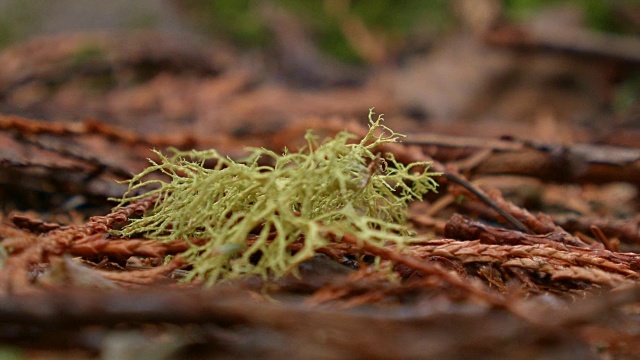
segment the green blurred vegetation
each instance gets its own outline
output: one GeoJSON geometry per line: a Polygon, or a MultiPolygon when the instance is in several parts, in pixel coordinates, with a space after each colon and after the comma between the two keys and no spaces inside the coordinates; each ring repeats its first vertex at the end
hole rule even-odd
{"type": "Polygon", "coordinates": [[[616,113],[629,113],[633,111],[635,105],[640,102],[640,71],[636,70],[620,83],[614,94],[613,104],[613,108],[616,113]]]}
{"type": "Polygon", "coordinates": [[[27,359],[27,357],[21,349],[17,347],[14,347],[10,345],[3,345],[1,346],[0,347],[0,359],[7,360],[20,360],[27,359]]]}
{"type": "Polygon", "coordinates": [[[503,0],[505,5],[505,11],[507,16],[515,21],[522,20],[527,18],[544,7],[552,5],[573,5],[581,9],[588,26],[594,29],[602,31],[620,33],[627,32],[631,32],[638,29],[631,29],[616,19],[615,7],[625,3],[638,3],[638,0],[503,0]]]}
{"type": "MultiPolygon", "coordinates": [[[[369,30],[375,33],[381,33],[391,41],[401,41],[408,35],[418,32],[435,32],[445,30],[453,21],[452,13],[448,9],[449,0],[414,1],[400,0],[307,1],[291,0],[270,0],[278,5],[298,16],[312,30],[318,45],[332,55],[342,60],[353,61],[359,60],[357,55],[350,46],[340,26],[340,20],[336,14],[328,10],[332,7],[347,6],[348,15],[359,18],[369,30]]],[[[268,43],[270,35],[259,7],[265,3],[260,0],[182,0],[181,4],[190,11],[199,23],[206,28],[228,36],[240,44],[251,46],[260,46],[268,43]]]]}
{"type": "MultiPolygon", "coordinates": [[[[268,43],[270,35],[259,7],[267,3],[276,4],[298,16],[313,33],[319,46],[332,56],[345,61],[355,62],[362,61],[346,39],[340,24],[340,19],[332,9],[343,7],[349,16],[359,18],[372,34],[383,34],[390,44],[401,44],[407,37],[425,35],[429,36],[440,35],[455,28],[456,20],[452,7],[452,1],[446,0],[413,1],[405,0],[329,0],[319,1],[275,0],[179,0],[184,8],[188,10],[202,27],[223,35],[244,46],[261,46],[268,43]]],[[[505,16],[511,20],[520,21],[529,17],[546,6],[562,4],[573,4],[582,10],[589,25],[595,29],[606,31],[620,32],[631,31],[615,20],[614,7],[626,0],[503,0],[505,16]]]]}
{"type": "Polygon", "coordinates": [[[402,0],[389,0],[315,1],[273,0],[302,17],[306,24],[310,24],[320,48],[341,60],[353,62],[360,60],[349,44],[340,26],[340,20],[336,14],[328,10],[333,2],[335,8],[344,3],[349,16],[360,19],[367,28],[374,34],[384,34],[389,43],[401,44],[407,36],[418,32],[431,33],[444,30],[453,20],[451,12],[446,11],[449,0],[414,1],[402,0]]]}
{"type": "MultiPolygon", "coordinates": [[[[452,0],[315,0],[308,1],[291,0],[174,0],[181,10],[185,10],[196,25],[208,32],[224,36],[243,46],[263,46],[269,43],[271,35],[268,30],[263,12],[264,5],[275,4],[298,16],[312,33],[317,44],[329,54],[341,60],[352,62],[362,61],[345,36],[343,25],[344,15],[360,20],[370,34],[385,38],[384,46],[391,46],[395,49],[401,48],[410,39],[432,39],[456,28],[457,22],[452,0]]],[[[502,0],[504,14],[507,19],[518,21],[524,20],[548,5],[572,4],[582,9],[589,25],[595,29],[614,32],[633,32],[638,33],[638,29],[630,29],[628,24],[621,23],[615,9],[622,4],[638,4],[639,0],[502,0]]],[[[8,0],[0,8],[0,48],[24,39],[28,29],[37,28],[43,12],[33,9],[47,6],[47,2],[19,0],[8,0]]],[[[158,19],[132,12],[133,19],[128,19],[127,23],[135,23],[136,27],[152,27],[158,19]]]]}
{"type": "Polygon", "coordinates": [[[32,10],[32,5],[30,2],[20,1],[10,1],[0,8],[0,49],[3,48],[20,39],[23,33],[25,33],[26,29],[32,27],[37,26],[38,19],[31,16],[32,10]]]}

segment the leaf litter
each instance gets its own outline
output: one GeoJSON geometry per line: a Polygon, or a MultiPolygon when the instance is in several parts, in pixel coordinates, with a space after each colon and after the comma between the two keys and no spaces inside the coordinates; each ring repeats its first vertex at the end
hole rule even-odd
{"type": "MultiPolygon", "coordinates": [[[[3,268],[0,274],[0,313],[8,325],[0,332],[1,342],[32,351],[34,346],[84,352],[89,358],[126,337],[148,353],[169,342],[166,352],[178,357],[221,355],[250,358],[271,353],[299,357],[353,356],[459,358],[473,353],[480,357],[557,358],[637,357],[638,261],[638,150],[620,144],[637,144],[637,133],[610,128],[606,133],[582,127],[571,127],[572,140],[597,143],[579,144],[566,141],[566,125],[543,114],[535,121],[536,131],[498,140],[456,136],[462,133],[509,134],[511,124],[425,122],[402,143],[383,143],[363,161],[351,163],[364,178],[348,177],[346,190],[357,190],[392,156],[398,163],[386,169],[407,167],[416,162],[429,162],[440,191],[424,193],[421,200],[407,200],[411,242],[403,244],[380,237],[373,245],[361,234],[325,230],[322,245],[275,277],[269,271],[207,287],[207,277],[194,277],[194,261],[188,255],[206,247],[211,238],[199,230],[169,237],[171,226],[155,234],[139,229],[126,238],[120,232],[165,206],[167,197],[138,193],[116,210],[105,198],[122,196],[127,186],[116,183],[144,170],[149,156],[159,167],[215,148],[225,167],[248,156],[245,145],[269,149],[271,155],[254,163],[266,172],[286,146],[291,156],[304,146],[307,128],[328,139],[345,130],[355,135],[355,143],[370,131],[361,125],[367,106],[375,105],[393,113],[412,112],[375,80],[356,88],[315,90],[293,88],[255,80],[256,74],[172,41],[166,49],[197,65],[190,74],[176,74],[171,57],[159,50],[141,54],[135,51],[149,36],[120,37],[116,42],[101,34],[94,49],[87,48],[84,36],[58,39],[73,45],[60,53],[53,42],[45,41],[4,53],[3,64],[18,63],[18,71],[3,70],[3,108],[45,119],[40,121],[14,116],[0,115],[1,184],[4,212],[0,228],[3,268]],[[79,113],[106,119],[107,123],[90,119],[78,123],[46,120],[79,113]],[[123,70],[127,78],[113,77],[115,88],[101,87],[98,77],[123,70]],[[64,60],[82,53],[95,73],[77,72],[84,64],[64,60]],[[91,57],[114,52],[123,44],[130,44],[121,55],[94,62],[91,57]],[[159,72],[132,78],[148,59],[159,72]],[[43,66],[26,64],[19,51],[31,53],[43,66]],[[176,156],[148,152],[150,148],[163,149],[176,146],[176,156]],[[290,109],[277,109],[281,103],[291,104],[290,109]],[[184,123],[197,130],[184,132],[184,123]]],[[[245,249],[272,243],[278,232],[255,226],[245,232],[246,244],[212,249],[235,258],[245,249]]],[[[304,254],[304,235],[279,246],[279,254],[304,254]]],[[[202,173],[214,168],[216,162],[199,157],[202,173]]],[[[263,249],[244,264],[248,270],[264,257],[263,249]]],[[[172,178],[153,175],[152,180],[166,183],[172,178]]],[[[289,203],[293,213],[302,209],[289,203]]]]}

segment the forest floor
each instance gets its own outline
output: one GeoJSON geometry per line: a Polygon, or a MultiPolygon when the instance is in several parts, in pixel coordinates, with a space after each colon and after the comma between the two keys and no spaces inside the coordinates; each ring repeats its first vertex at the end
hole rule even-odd
{"type": "MultiPolygon", "coordinates": [[[[389,358],[639,358],[640,296],[640,102],[632,84],[638,79],[639,41],[613,36],[604,40],[588,32],[570,33],[571,41],[560,41],[532,28],[503,27],[487,34],[457,33],[429,48],[404,56],[401,61],[368,68],[345,68],[308,49],[303,33],[280,34],[281,45],[271,54],[248,53],[185,36],[152,31],[76,33],[42,37],[0,51],[0,240],[3,265],[0,276],[0,354],[19,358],[69,356],[76,358],[389,358]],[[439,191],[409,205],[408,222],[421,241],[402,249],[393,246],[373,247],[360,240],[334,236],[315,256],[297,265],[298,274],[276,279],[250,277],[210,287],[182,281],[192,268],[179,256],[189,249],[189,241],[161,242],[147,236],[122,237],[110,232],[151,211],[160,200],[150,197],[117,209],[111,198],[121,197],[128,187],[123,182],[158,159],[151,149],[215,149],[234,160],[246,155],[246,146],[294,151],[304,145],[307,128],[324,138],[346,130],[362,137],[367,131],[367,115],[371,107],[385,115],[385,125],[407,136],[403,143],[380,147],[381,156],[391,153],[400,163],[431,161],[439,191]]],[[[304,242],[303,237],[287,249],[295,254],[304,242]]]]}

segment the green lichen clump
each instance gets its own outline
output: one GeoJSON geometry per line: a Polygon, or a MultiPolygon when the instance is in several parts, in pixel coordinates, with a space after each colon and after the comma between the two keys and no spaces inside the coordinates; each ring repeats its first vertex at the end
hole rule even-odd
{"type": "Polygon", "coordinates": [[[181,255],[194,266],[189,279],[199,278],[211,283],[253,274],[278,277],[294,269],[296,264],[313,256],[316,250],[331,242],[329,235],[352,234],[363,241],[378,246],[390,243],[401,245],[408,241],[410,233],[406,225],[407,204],[438,186],[428,173],[429,163],[422,162],[405,165],[396,161],[391,153],[382,156],[377,152],[381,144],[396,142],[404,136],[381,124],[381,116],[374,121],[370,112],[370,130],[358,143],[356,136],[348,132],[342,132],[320,143],[310,131],[306,134],[307,145],[299,152],[278,154],[268,150],[252,148],[247,159],[237,162],[223,156],[214,150],[184,152],[173,149],[171,157],[154,150],[161,160],[134,177],[119,206],[155,194],[160,195],[156,207],[139,219],[134,219],[117,234],[125,236],[144,233],[147,237],[168,240],[182,239],[189,241],[190,249],[181,255]],[[147,175],[159,171],[169,176],[171,181],[143,180],[147,175]],[[135,196],[131,196],[147,186],[160,184],[157,189],[135,196]],[[302,243],[300,251],[293,253],[286,247],[297,242],[302,243]],[[204,161],[216,163],[212,168],[205,168],[204,161]],[[274,166],[264,166],[265,159],[270,159],[274,166]]]}

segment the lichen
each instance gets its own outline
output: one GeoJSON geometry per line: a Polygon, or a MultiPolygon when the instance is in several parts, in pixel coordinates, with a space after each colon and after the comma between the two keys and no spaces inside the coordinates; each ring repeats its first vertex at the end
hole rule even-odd
{"type": "Polygon", "coordinates": [[[405,165],[395,160],[392,154],[380,154],[380,145],[395,142],[404,137],[383,125],[381,115],[375,121],[372,110],[369,116],[369,132],[359,142],[355,135],[345,131],[321,142],[310,131],[305,135],[307,145],[298,151],[279,154],[263,148],[250,148],[248,157],[237,162],[221,155],[216,150],[196,151],[179,151],[172,148],[170,157],[154,150],[160,160],[132,178],[129,183],[129,190],[120,201],[120,206],[154,194],[158,195],[157,205],[140,219],[134,219],[116,234],[123,236],[139,234],[166,241],[184,239],[191,247],[181,256],[194,265],[188,279],[201,279],[210,284],[223,280],[253,275],[278,277],[293,270],[298,263],[313,256],[316,250],[332,241],[328,235],[352,234],[362,241],[379,246],[389,243],[400,245],[406,244],[411,233],[406,224],[407,205],[410,201],[421,198],[426,192],[435,190],[437,185],[428,171],[430,163],[422,162],[405,165]],[[170,180],[145,179],[150,173],[163,172],[170,180]],[[292,253],[287,247],[296,242],[302,243],[299,251],[292,253]],[[157,186],[154,190],[135,195],[150,186],[157,186]]]}

